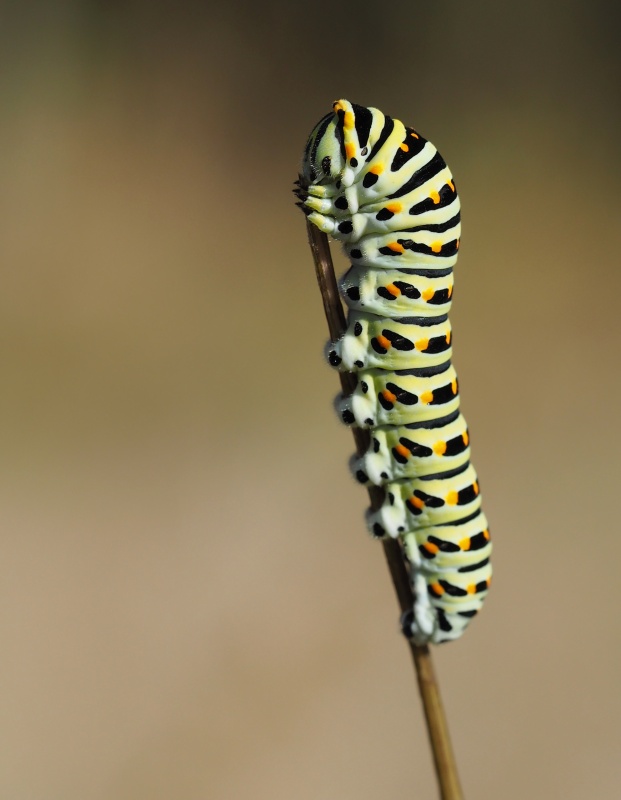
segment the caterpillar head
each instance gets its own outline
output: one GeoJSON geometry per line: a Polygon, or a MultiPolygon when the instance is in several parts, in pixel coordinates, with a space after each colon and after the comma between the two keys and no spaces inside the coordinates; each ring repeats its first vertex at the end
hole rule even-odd
{"type": "Polygon", "coordinates": [[[342,99],[333,103],[333,112],[322,118],[311,133],[306,146],[302,169],[302,178],[306,185],[315,184],[334,184],[339,183],[345,188],[351,186],[364,164],[364,159],[370,148],[369,136],[375,116],[384,116],[375,109],[366,108],[342,99]]]}

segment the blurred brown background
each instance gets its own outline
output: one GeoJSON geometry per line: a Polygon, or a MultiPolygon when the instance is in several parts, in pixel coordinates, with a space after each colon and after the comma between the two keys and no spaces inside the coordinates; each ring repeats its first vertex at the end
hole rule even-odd
{"type": "Polygon", "coordinates": [[[415,126],[438,146],[453,170],[462,199],[464,231],[454,308],[455,359],[495,543],[495,582],[484,612],[461,641],[434,651],[467,798],[609,799],[620,794],[619,479],[619,83],[618,6],[610,2],[416,2],[175,4],[77,1],[0,4],[0,204],[2,287],[0,294],[2,527],[0,796],[12,800],[271,800],[275,798],[436,798],[431,762],[407,650],[397,631],[397,608],[379,545],[367,537],[361,519],[367,496],[349,479],[346,464],[353,442],[330,408],[338,382],[321,357],[327,334],[302,221],[290,191],[307,133],[338,96],[377,107],[415,126]]]}

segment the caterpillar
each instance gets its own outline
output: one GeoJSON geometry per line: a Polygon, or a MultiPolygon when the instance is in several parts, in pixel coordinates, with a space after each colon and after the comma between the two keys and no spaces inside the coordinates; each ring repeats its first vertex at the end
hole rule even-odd
{"type": "Polygon", "coordinates": [[[402,617],[403,632],[417,644],[440,643],[458,638],[480,609],[491,582],[491,544],[487,521],[482,511],[478,479],[470,460],[469,430],[459,408],[458,378],[451,363],[452,337],[448,315],[453,295],[452,274],[460,244],[460,203],[451,172],[434,146],[415,130],[379,111],[340,99],[314,128],[307,142],[296,190],[299,206],[312,224],[341,243],[352,266],[340,280],[339,291],[348,311],[346,332],[327,346],[327,360],[336,370],[353,372],[358,381],[351,395],[337,397],[336,408],[344,423],[370,430],[369,451],[352,458],[351,468],[358,482],[382,487],[385,496],[379,508],[367,511],[367,523],[372,536],[399,538],[415,598],[413,608],[402,617]]]}

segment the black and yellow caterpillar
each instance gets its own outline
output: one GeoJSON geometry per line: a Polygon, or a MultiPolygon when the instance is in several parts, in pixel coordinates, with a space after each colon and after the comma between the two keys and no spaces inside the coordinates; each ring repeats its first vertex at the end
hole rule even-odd
{"type": "Polygon", "coordinates": [[[404,632],[418,644],[442,642],[458,638],[484,601],[491,579],[491,543],[475,471],[470,463],[469,431],[459,409],[458,379],[451,364],[452,342],[448,316],[453,290],[452,273],[460,243],[460,204],[451,172],[434,146],[413,129],[377,110],[339,100],[313,130],[306,145],[297,193],[303,211],[320,230],[341,241],[352,266],[340,282],[341,295],[349,309],[347,330],[339,340],[328,344],[327,361],[339,370],[355,372],[358,384],[352,395],[336,398],[339,413],[344,423],[370,429],[371,444],[367,453],[353,459],[352,468],[358,481],[384,487],[385,498],[380,508],[366,515],[373,536],[399,538],[406,558],[415,599],[413,611],[403,619],[404,632]]]}

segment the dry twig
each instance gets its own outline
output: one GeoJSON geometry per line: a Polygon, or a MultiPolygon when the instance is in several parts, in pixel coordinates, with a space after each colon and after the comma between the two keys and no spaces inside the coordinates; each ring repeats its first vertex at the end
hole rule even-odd
{"type": "MultiPolygon", "coordinates": [[[[428,646],[417,646],[409,639],[409,644],[416,671],[419,690],[423,705],[432,752],[442,800],[463,800],[446,719],[441,701],[439,688],[428,646]]],[[[346,322],[336,282],[328,239],[318,228],[307,221],[309,243],[312,251],[318,280],[331,339],[336,340],[345,332],[346,322]]],[[[398,541],[385,538],[382,542],[388,565],[402,613],[411,610],[413,606],[413,597],[403,555],[398,541]]],[[[358,455],[362,455],[367,450],[369,442],[369,431],[352,427],[358,455]]],[[[355,387],[355,379],[352,373],[340,372],[343,394],[350,394],[355,387]]],[[[368,487],[372,509],[377,509],[382,501],[383,491],[378,487],[368,487]]]]}

